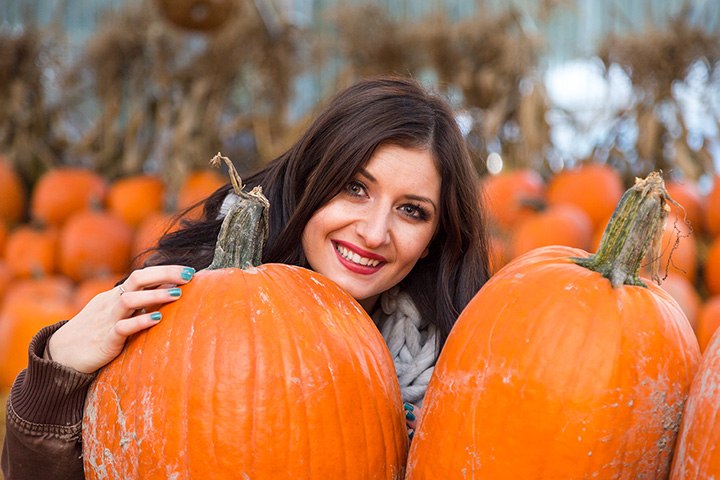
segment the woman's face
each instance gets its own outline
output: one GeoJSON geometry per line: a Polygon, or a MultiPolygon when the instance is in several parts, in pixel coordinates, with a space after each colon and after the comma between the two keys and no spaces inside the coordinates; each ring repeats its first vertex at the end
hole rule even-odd
{"type": "Polygon", "coordinates": [[[352,295],[368,312],[372,309],[379,295],[397,284],[412,270],[418,259],[425,256],[438,224],[441,181],[439,173],[429,151],[410,149],[388,144],[377,148],[367,165],[332,199],[312,216],[303,231],[302,244],[308,263],[313,270],[331,279],[352,295]]]}

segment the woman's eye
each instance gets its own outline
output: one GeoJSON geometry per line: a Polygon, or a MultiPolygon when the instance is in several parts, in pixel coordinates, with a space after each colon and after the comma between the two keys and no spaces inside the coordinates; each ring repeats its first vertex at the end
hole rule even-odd
{"type": "Polygon", "coordinates": [[[427,212],[420,205],[408,204],[401,207],[401,211],[406,215],[410,217],[422,220],[427,220],[428,216],[427,212]]]}
{"type": "Polygon", "coordinates": [[[360,182],[354,181],[347,184],[346,189],[345,189],[348,194],[355,196],[359,196],[363,195],[365,190],[364,185],[363,186],[360,182]]]}

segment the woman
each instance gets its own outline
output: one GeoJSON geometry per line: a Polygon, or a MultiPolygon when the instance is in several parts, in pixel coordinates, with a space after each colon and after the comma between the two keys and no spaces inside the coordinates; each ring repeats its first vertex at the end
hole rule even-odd
{"type": "MultiPolygon", "coordinates": [[[[459,313],[488,278],[486,238],[478,202],[478,180],[452,112],[443,101],[427,93],[416,82],[396,77],[362,81],[339,94],[291,149],[243,181],[248,189],[260,184],[270,203],[270,229],[262,260],[312,268],[342,286],[373,316],[394,358],[404,400],[420,404],[438,353],[459,313]]],[[[31,478],[83,479],[80,437],[83,404],[87,390],[98,369],[121,353],[126,337],[158,323],[161,314],[150,307],[177,300],[194,272],[210,264],[221,222],[234,198],[229,184],[205,200],[203,219],[185,223],[183,229],[164,237],[144,268],[136,271],[117,287],[96,297],[72,320],[45,328],[31,341],[29,366],[17,377],[8,402],[7,434],[1,465],[7,480],[31,478]]],[[[406,403],[408,428],[414,428],[418,408],[406,403]]]]}

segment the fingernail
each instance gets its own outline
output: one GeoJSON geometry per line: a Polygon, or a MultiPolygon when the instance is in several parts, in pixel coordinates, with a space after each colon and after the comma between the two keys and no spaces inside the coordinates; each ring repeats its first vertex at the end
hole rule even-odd
{"type": "Polygon", "coordinates": [[[172,296],[180,296],[181,294],[181,289],[179,288],[172,288],[168,290],[167,293],[172,296]]]}
{"type": "Polygon", "coordinates": [[[416,418],[414,414],[412,412],[408,411],[407,411],[405,415],[405,416],[407,420],[414,421],[416,418]]]}
{"type": "Polygon", "coordinates": [[[150,315],[150,319],[153,320],[161,320],[162,316],[162,313],[160,312],[155,312],[150,315]]]}
{"type": "Polygon", "coordinates": [[[185,270],[181,273],[181,278],[186,281],[188,281],[193,277],[193,273],[185,270]]]}
{"type": "Polygon", "coordinates": [[[414,411],[414,406],[408,403],[404,403],[403,408],[407,411],[414,411]]]}
{"type": "Polygon", "coordinates": [[[409,439],[411,442],[414,436],[414,430],[410,432],[408,436],[409,436],[409,439]]]}

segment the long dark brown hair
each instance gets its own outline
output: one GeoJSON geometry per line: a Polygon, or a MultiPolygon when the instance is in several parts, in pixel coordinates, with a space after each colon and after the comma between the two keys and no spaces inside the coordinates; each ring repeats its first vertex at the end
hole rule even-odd
{"type": "MultiPolygon", "coordinates": [[[[301,239],[305,226],[314,213],[341,191],[368,162],[379,145],[386,144],[430,151],[442,178],[438,230],[431,243],[428,256],[421,259],[401,283],[401,288],[410,294],[422,316],[438,328],[442,343],[464,307],[489,277],[487,240],[483,216],[479,204],[479,181],[453,113],[443,100],[427,91],[413,79],[385,77],[361,81],[338,94],[290,149],[259,170],[242,178],[247,189],[260,184],[270,203],[270,223],[269,236],[263,252],[263,262],[292,264],[309,268],[302,247],[301,239]]],[[[147,264],[179,264],[192,266],[199,270],[210,264],[222,219],[217,218],[223,200],[231,188],[229,184],[217,191],[204,202],[202,220],[183,222],[183,228],[162,238],[147,264]]]]}

